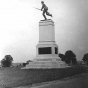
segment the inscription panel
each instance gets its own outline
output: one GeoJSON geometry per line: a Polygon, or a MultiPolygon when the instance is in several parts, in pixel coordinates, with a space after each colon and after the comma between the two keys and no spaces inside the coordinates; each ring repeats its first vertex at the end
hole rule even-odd
{"type": "Polygon", "coordinates": [[[55,47],[55,54],[58,54],[58,49],[59,48],[55,47]]]}
{"type": "Polygon", "coordinates": [[[40,47],[42,48],[38,48],[38,53],[41,54],[51,54],[51,47],[40,47]]]}

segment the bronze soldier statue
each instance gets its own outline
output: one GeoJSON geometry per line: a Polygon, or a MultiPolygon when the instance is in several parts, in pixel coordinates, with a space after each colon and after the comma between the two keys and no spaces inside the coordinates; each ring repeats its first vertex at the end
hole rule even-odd
{"type": "Polygon", "coordinates": [[[41,11],[43,11],[43,13],[42,14],[45,19],[46,21],[47,19],[45,15],[46,12],[46,15],[53,17],[51,16],[53,15],[48,12],[48,8],[44,3],[44,1],[41,1],[42,6],[41,11]]]}

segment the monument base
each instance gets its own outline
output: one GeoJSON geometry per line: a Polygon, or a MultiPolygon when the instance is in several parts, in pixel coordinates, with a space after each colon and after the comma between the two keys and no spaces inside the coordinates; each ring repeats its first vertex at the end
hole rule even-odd
{"type": "Polygon", "coordinates": [[[23,69],[47,69],[60,68],[64,68],[69,66],[63,61],[60,61],[62,60],[58,57],[54,57],[56,58],[52,57],[52,58],[47,57],[45,58],[36,58],[32,61],[34,62],[29,62],[28,66],[27,64],[26,67],[22,68],[23,69]]]}

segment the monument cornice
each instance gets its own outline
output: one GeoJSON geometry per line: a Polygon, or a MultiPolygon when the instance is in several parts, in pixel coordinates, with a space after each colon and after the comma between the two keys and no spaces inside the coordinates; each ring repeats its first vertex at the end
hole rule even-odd
{"type": "Polygon", "coordinates": [[[54,24],[39,24],[39,26],[46,26],[50,25],[54,26],[54,24]]]}

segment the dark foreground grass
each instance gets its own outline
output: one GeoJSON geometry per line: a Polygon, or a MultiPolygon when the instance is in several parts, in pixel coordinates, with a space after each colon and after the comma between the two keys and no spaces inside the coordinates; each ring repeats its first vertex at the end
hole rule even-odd
{"type": "Polygon", "coordinates": [[[19,68],[0,68],[0,88],[3,87],[1,88],[6,87],[6,88],[9,87],[7,88],[14,87],[22,86],[31,85],[37,83],[39,83],[49,81],[58,80],[62,78],[73,76],[77,74],[80,74],[85,72],[86,70],[86,68],[82,66],[75,66],[73,67],[66,68],[52,69],[22,69],[22,70],[19,68]]]}

